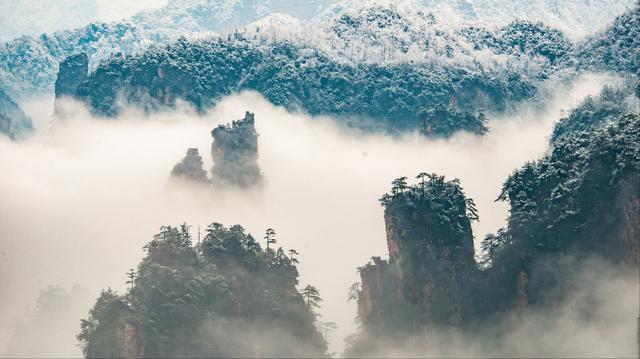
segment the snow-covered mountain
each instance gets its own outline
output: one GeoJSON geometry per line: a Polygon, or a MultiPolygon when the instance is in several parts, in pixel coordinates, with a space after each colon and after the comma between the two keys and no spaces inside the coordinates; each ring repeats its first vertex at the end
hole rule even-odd
{"type": "Polygon", "coordinates": [[[218,32],[243,27],[248,24],[271,14],[278,13],[285,14],[301,20],[312,19],[325,11],[337,0],[224,0],[220,1],[206,0],[171,0],[165,7],[152,11],[142,12],[131,19],[132,23],[150,29],[172,29],[193,32],[218,32]]]}
{"type": "Polygon", "coordinates": [[[171,42],[181,37],[189,38],[210,36],[216,32],[242,27],[271,13],[287,13],[302,20],[312,18],[327,8],[332,0],[307,0],[303,1],[285,0],[227,0],[223,1],[209,0],[171,0],[166,6],[156,10],[144,11],[125,21],[110,23],[94,23],[77,29],[60,31],[50,34],[44,34],[37,37],[25,36],[0,44],[0,82],[12,96],[19,98],[26,95],[51,91],[54,82],[58,64],[67,56],[83,52],[88,54],[91,60],[91,69],[114,53],[133,54],[154,44],[162,44],[171,42]]]}
{"type": "MultiPolygon", "coordinates": [[[[400,7],[411,8],[426,8],[436,13],[442,14],[453,23],[461,21],[481,23],[486,26],[503,26],[517,19],[540,22],[563,31],[567,37],[573,40],[601,31],[617,16],[634,5],[635,0],[493,0],[401,0],[390,2],[400,7]]],[[[357,3],[355,0],[347,0],[357,3]]]]}
{"type": "Polygon", "coordinates": [[[179,34],[166,38],[152,32],[147,32],[130,23],[116,23],[110,24],[96,23],[78,29],[61,31],[48,35],[42,35],[36,38],[25,36],[0,45],[0,84],[15,98],[52,91],[59,63],[68,56],[82,52],[87,53],[90,57],[93,65],[115,53],[131,54],[142,49],[146,49],[149,45],[173,40],[177,38],[179,34]]]}
{"type": "Polygon", "coordinates": [[[170,0],[165,7],[140,13],[125,21],[113,23],[96,23],[73,30],[67,30],[36,37],[25,36],[0,45],[0,83],[15,99],[30,94],[51,91],[59,62],[67,56],[82,52],[89,54],[91,70],[114,53],[135,54],[154,44],[167,44],[181,37],[200,38],[217,33],[227,37],[238,29],[259,41],[271,41],[284,38],[318,49],[342,61],[375,63],[429,61],[440,59],[447,61],[483,61],[482,49],[488,49],[489,64],[502,61],[500,56],[512,46],[491,38],[487,31],[502,32],[505,38],[513,28],[508,24],[519,18],[516,24],[522,28],[530,27],[523,33],[533,36],[533,43],[528,39],[519,39],[529,52],[536,52],[540,59],[555,57],[565,51],[566,40],[593,33],[610,22],[628,7],[633,5],[633,0],[538,0],[531,1],[483,0],[435,0],[367,1],[303,0],[170,0]],[[542,26],[532,26],[527,20],[542,21],[547,25],[556,25],[565,32],[561,33],[542,26]],[[549,39],[559,40],[560,48],[551,50],[549,39]]]}
{"type": "Polygon", "coordinates": [[[298,46],[317,49],[336,61],[353,64],[376,64],[429,63],[435,66],[457,66],[467,68],[478,68],[478,63],[487,68],[502,68],[506,62],[523,74],[530,72],[540,73],[547,65],[562,62],[573,46],[561,31],[542,24],[523,20],[515,20],[505,26],[495,27],[461,21],[453,24],[448,17],[427,9],[417,11],[413,8],[392,5],[349,8],[330,20],[302,22],[290,17],[277,14],[271,15],[251,24],[240,31],[244,37],[261,44],[286,40],[298,46]]]}

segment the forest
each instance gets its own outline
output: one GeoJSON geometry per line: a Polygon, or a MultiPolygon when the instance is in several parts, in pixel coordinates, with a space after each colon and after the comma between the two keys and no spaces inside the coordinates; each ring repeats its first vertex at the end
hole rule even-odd
{"type": "Polygon", "coordinates": [[[145,247],[146,255],[137,268],[128,273],[129,290],[122,296],[110,289],[104,290],[91,310],[88,319],[82,321],[79,339],[86,357],[93,358],[116,357],[255,357],[289,356],[320,357],[326,354],[326,344],[322,335],[315,325],[317,321],[314,309],[321,300],[317,291],[312,285],[299,292],[296,288],[298,281],[296,251],[275,247],[277,241],[274,229],[268,230],[265,236],[265,250],[241,225],[226,227],[218,223],[212,223],[205,230],[203,239],[195,242],[186,223],[177,227],[164,226],[145,247]]]}

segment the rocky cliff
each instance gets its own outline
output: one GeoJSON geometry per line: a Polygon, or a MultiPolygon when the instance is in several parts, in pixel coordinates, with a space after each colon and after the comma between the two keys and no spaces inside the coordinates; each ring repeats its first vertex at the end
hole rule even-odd
{"type": "MultiPolygon", "coordinates": [[[[472,202],[464,196],[457,181],[447,181],[436,175],[418,175],[419,183],[410,187],[404,178],[395,179],[391,192],[382,197],[385,220],[389,260],[377,258],[360,269],[361,285],[357,298],[361,329],[346,351],[347,356],[368,356],[392,348],[404,350],[403,345],[412,345],[413,352],[420,353],[430,333],[464,332],[482,338],[482,329],[501,321],[523,318],[532,313],[551,313],[568,300],[590,302],[580,280],[585,270],[592,279],[601,271],[616,270],[620,273],[637,273],[640,257],[640,117],[628,114],[582,131],[571,131],[557,139],[549,153],[538,161],[526,164],[506,179],[500,199],[509,202],[510,210],[506,227],[486,237],[480,245],[485,255],[480,263],[475,261],[471,221],[478,218],[472,202]],[[578,292],[585,297],[576,298],[578,292]]],[[[583,325],[588,325],[593,318],[586,314],[583,325]]]]}
{"type": "Polygon", "coordinates": [[[78,337],[80,341],[88,344],[81,347],[86,358],[136,358],[144,356],[144,349],[142,341],[142,327],[140,321],[132,307],[124,298],[109,289],[102,292],[95,305],[91,310],[89,319],[80,321],[82,330],[78,337]]]}
{"type": "Polygon", "coordinates": [[[197,148],[189,148],[185,156],[182,161],[175,165],[171,173],[171,177],[184,179],[198,183],[209,183],[206,172],[203,167],[203,161],[197,148]]]}
{"type": "Polygon", "coordinates": [[[234,121],[229,125],[221,125],[212,130],[211,134],[214,140],[211,149],[211,153],[214,165],[211,171],[213,186],[228,186],[249,187],[260,183],[262,177],[259,166],[257,162],[258,156],[258,135],[255,128],[255,121],[254,114],[250,112],[246,112],[245,117],[240,120],[234,121]]]}
{"type": "Polygon", "coordinates": [[[64,111],[61,106],[60,100],[67,98],[76,99],[78,88],[87,78],[89,70],[89,57],[84,53],[80,53],[66,58],[60,63],[55,84],[55,103],[54,108],[56,116],[60,118],[64,117],[64,111]]]}
{"type": "Polygon", "coordinates": [[[385,207],[385,220],[389,260],[373,257],[373,261],[360,269],[362,285],[358,298],[359,316],[369,333],[385,336],[419,332],[429,327],[446,327],[455,328],[461,326],[463,320],[471,315],[472,311],[467,292],[467,282],[472,279],[476,271],[471,223],[476,218],[473,202],[465,197],[457,181],[446,181],[441,176],[420,174],[420,183],[413,186],[407,186],[404,178],[396,180],[391,193],[384,196],[381,201],[385,207]]]}
{"type": "Polygon", "coordinates": [[[203,168],[203,161],[197,148],[188,148],[186,155],[180,163],[176,164],[171,172],[172,178],[185,179],[197,183],[209,184],[219,188],[231,186],[246,188],[260,184],[262,180],[262,175],[257,161],[258,157],[258,134],[255,128],[255,118],[253,113],[247,111],[244,118],[225,125],[219,125],[210,132],[213,138],[211,154],[214,165],[211,170],[212,179],[208,178],[206,172],[203,168]]]}

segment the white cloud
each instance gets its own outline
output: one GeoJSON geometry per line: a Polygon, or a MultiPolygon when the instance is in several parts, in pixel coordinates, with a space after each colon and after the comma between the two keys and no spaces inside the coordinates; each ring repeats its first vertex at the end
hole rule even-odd
{"type": "MultiPolygon", "coordinates": [[[[571,86],[557,86],[557,95],[543,108],[527,107],[512,116],[496,117],[486,138],[463,133],[449,140],[426,140],[411,134],[399,138],[346,131],[328,117],[314,118],[275,107],[256,94],[247,93],[226,98],[203,118],[184,110],[146,116],[134,111],[126,112],[117,121],[97,120],[77,109],[78,115],[22,143],[0,139],[0,199],[0,281],[1,293],[0,327],[5,328],[18,308],[34,300],[39,289],[53,283],[70,289],[77,282],[97,295],[99,289],[109,286],[123,290],[126,269],[135,267],[143,254],[142,249],[161,225],[185,223],[204,226],[214,221],[226,224],[242,224],[259,239],[267,227],[276,228],[279,245],[300,251],[301,284],[312,283],[318,287],[324,299],[322,312],[324,320],[337,322],[340,328],[330,336],[332,350],[340,352],[344,337],[354,331],[355,304],[346,302],[347,287],[358,279],[355,270],[372,256],[386,254],[383,212],[377,201],[395,177],[414,175],[422,171],[433,172],[460,179],[465,192],[476,201],[482,221],[474,226],[477,239],[503,225],[507,209],[505,204],[494,202],[507,175],[526,161],[538,158],[545,152],[553,121],[586,95],[597,93],[604,78],[591,76],[581,79],[571,86]],[[199,147],[209,169],[210,130],[214,125],[241,118],[246,110],[254,111],[259,138],[260,164],[267,180],[263,193],[205,192],[184,188],[168,188],[167,181],[172,166],[182,158],[188,147],[199,147]]],[[[74,333],[69,333],[69,345],[75,345],[74,333]]],[[[38,114],[27,104],[27,113],[38,114]]]]}

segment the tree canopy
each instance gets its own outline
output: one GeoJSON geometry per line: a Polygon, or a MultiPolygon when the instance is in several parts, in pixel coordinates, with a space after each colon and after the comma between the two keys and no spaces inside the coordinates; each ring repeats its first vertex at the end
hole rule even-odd
{"type": "Polygon", "coordinates": [[[228,227],[214,222],[207,227],[200,251],[192,245],[192,237],[186,224],[176,227],[164,226],[145,247],[147,254],[138,267],[136,276],[131,271],[127,282],[134,282],[125,297],[110,290],[103,291],[87,319],[82,321],[82,328],[78,337],[86,357],[142,356],[147,357],[242,356],[325,356],[326,345],[321,332],[315,327],[315,317],[309,301],[320,302],[319,293],[306,298],[296,289],[298,273],[295,264],[280,247],[277,251],[263,251],[258,242],[239,225],[228,227]]]}

